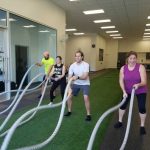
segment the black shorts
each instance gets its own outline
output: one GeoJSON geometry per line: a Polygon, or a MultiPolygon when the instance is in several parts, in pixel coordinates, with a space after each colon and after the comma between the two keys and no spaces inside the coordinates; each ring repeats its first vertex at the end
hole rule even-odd
{"type": "MultiPolygon", "coordinates": [[[[141,114],[145,114],[146,112],[146,105],[145,107],[146,103],[146,95],[148,94],[144,93],[140,93],[142,94],[136,94],[136,95],[138,102],[138,107],[139,111],[141,114]]],[[[128,96],[125,102],[120,108],[120,109],[125,110],[130,100],[131,96],[131,94],[128,94],[128,96]]]]}
{"type": "Polygon", "coordinates": [[[46,75],[43,76],[43,82],[46,78],[46,75]]]}

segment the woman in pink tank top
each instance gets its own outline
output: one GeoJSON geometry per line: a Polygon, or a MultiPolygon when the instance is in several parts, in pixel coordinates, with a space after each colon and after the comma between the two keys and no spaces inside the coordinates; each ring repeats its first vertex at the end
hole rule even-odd
{"type": "Polygon", "coordinates": [[[137,63],[137,53],[132,51],[128,53],[127,58],[127,64],[123,66],[120,70],[120,75],[119,80],[120,86],[123,92],[123,97],[127,97],[126,102],[120,107],[119,112],[119,120],[114,126],[115,128],[119,128],[123,126],[122,120],[125,113],[125,111],[129,101],[130,101],[131,93],[133,86],[136,90],[135,93],[137,97],[138,103],[139,113],[141,121],[140,128],[140,133],[141,135],[146,134],[146,131],[144,126],[145,124],[146,113],[146,109],[145,104],[146,106],[146,101],[147,85],[146,87],[147,80],[146,71],[144,66],[140,64],[137,63]]]}

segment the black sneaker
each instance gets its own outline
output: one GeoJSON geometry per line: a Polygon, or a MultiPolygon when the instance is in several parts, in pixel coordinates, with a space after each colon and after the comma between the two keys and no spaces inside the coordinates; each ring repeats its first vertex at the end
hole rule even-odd
{"type": "Polygon", "coordinates": [[[40,98],[41,98],[42,94],[41,94],[37,97],[40,98]]]}
{"type": "Polygon", "coordinates": [[[115,127],[117,129],[122,127],[123,126],[122,122],[118,122],[114,125],[114,129],[115,127]]]}
{"type": "Polygon", "coordinates": [[[140,127],[140,135],[145,135],[146,133],[145,127],[140,127]]]}
{"type": "Polygon", "coordinates": [[[71,114],[71,112],[67,112],[64,116],[70,116],[71,114]]]}
{"type": "Polygon", "coordinates": [[[91,115],[87,115],[85,119],[87,121],[91,121],[91,115]]]}

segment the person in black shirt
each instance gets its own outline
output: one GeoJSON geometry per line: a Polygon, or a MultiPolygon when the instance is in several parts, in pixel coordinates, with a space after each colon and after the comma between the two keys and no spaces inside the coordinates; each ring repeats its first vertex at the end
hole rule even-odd
{"type": "Polygon", "coordinates": [[[60,85],[61,96],[63,100],[63,98],[66,86],[66,79],[65,72],[66,74],[66,69],[63,63],[62,64],[62,60],[61,56],[57,56],[56,59],[56,63],[53,67],[51,72],[50,73],[51,81],[52,79],[53,83],[50,90],[50,104],[52,104],[53,100],[55,97],[53,94],[53,93],[58,86],[60,85]]]}

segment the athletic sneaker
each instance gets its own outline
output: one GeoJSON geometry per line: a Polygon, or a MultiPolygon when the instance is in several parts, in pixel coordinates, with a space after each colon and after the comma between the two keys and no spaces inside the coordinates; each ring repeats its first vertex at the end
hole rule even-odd
{"type": "Polygon", "coordinates": [[[71,114],[72,113],[68,111],[64,116],[70,116],[71,114]]]}
{"type": "Polygon", "coordinates": [[[142,135],[146,134],[146,132],[145,127],[140,127],[140,135],[142,135]]]}
{"type": "Polygon", "coordinates": [[[87,115],[85,119],[87,121],[91,121],[91,115],[87,115]]]}
{"type": "Polygon", "coordinates": [[[51,102],[47,105],[52,105],[54,103],[52,102],[51,102]]]}
{"type": "Polygon", "coordinates": [[[41,98],[42,94],[41,94],[37,97],[40,98],[41,98]]]}
{"type": "Polygon", "coordinates": [[[123,126],[122,122],[118,122],[114,125],[114,129],[115,127],[117,129],[122,127],[123,126]]]}

